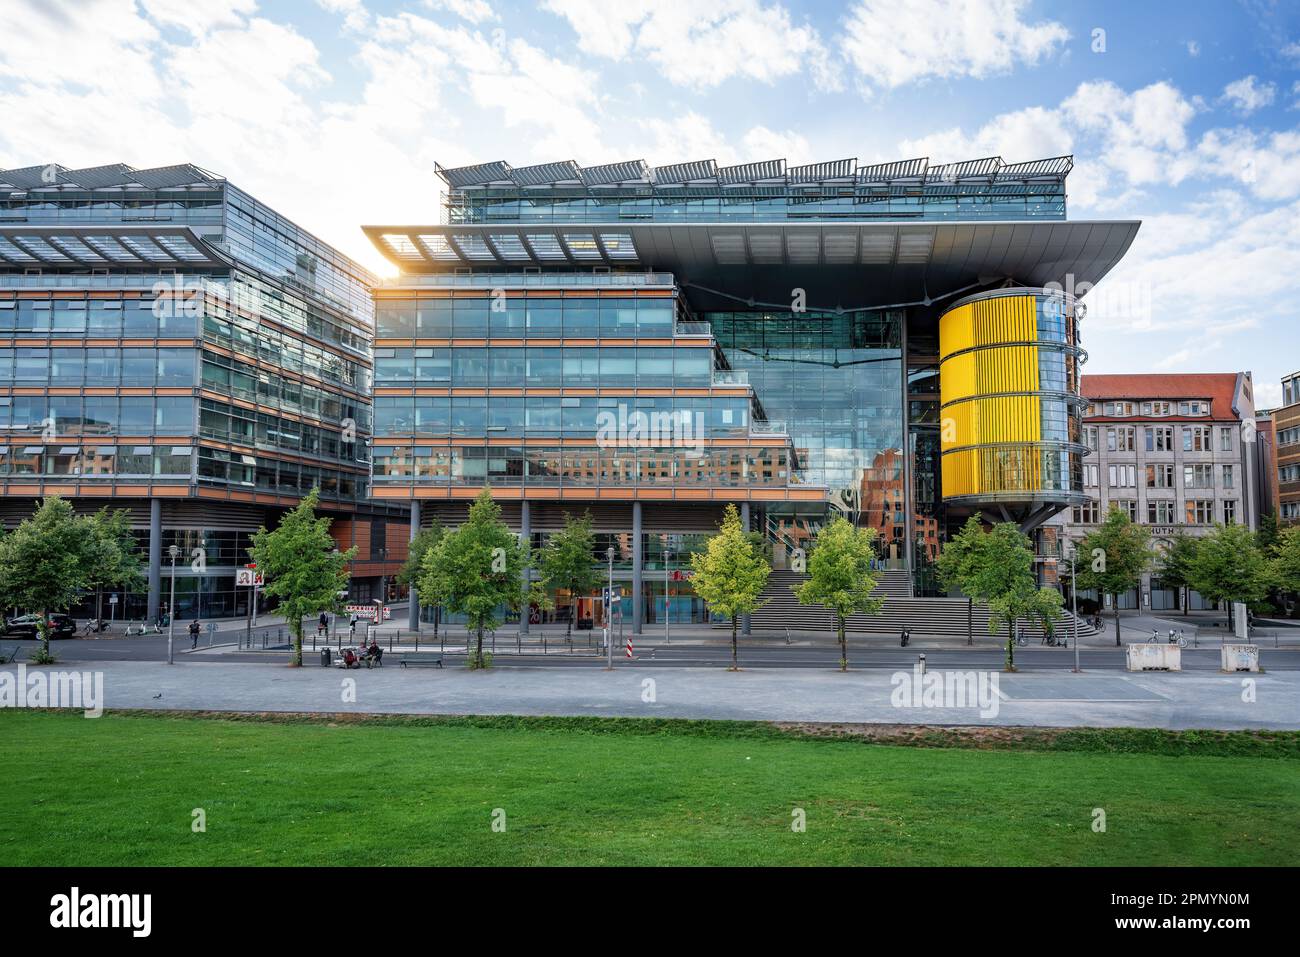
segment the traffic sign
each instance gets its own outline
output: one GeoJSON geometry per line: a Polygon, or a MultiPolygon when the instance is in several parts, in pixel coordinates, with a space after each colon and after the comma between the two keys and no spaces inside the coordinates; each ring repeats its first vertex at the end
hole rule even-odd
{"type": "MultiPolygon", "coordinates": [[[[606,605],[610,605],[610,588],[607,586],[602,588],[601,593],[602,602],[606,605]]],[[[616,586],[613,591],[615,598],[620,599],[623,597],[621,586],[616,586]]]]}
{"type": "Polygon", "coordinates": [[[236,586],[260,586],[264,585],[264,574],[247,568],[236,569],[236,586]]]}

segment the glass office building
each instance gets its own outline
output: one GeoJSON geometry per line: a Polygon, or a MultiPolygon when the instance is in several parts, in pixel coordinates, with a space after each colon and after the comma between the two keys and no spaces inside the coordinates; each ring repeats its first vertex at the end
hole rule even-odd
{"type": "Polygon", "coordinates": [[[209,617],[243,614],[248,596],[234,585],[234,568],[246,562],[251,533],[317,486],[342,546],[362,545],[354,574],[362,591],[395,568],[405,549],[405,512],[368,503],[373,275],[217,175],[190,165],[141,170],[122,165],[75,170],[52,165],[0,172],[0,520],[11,527],[30,513],[37,497],[58,492],[83,512],[105,506],[128,509],[149,563],[149,588],[120,597],[116,617],[152,617],[169,598],[169,545],[178,545],[176,601],[178,615],[209,617]]]}
{"type": "Polygon", "coordinates": [[[503,161],[437,171],[447,187],[438,225],[367,225],[366,233],[401,274],[376,288],[374,496],[455,525],[478,490],[490,484],[509,521],[540,545],[567,513],[590,512],[627,590],[622,611],[633,629],[706,614],[673,572],[731,502],[767,541],[778,569],[833,514],[877,530],[880,563],[919,593],[935,589],[931,564],[948,531],[972,513],[1032,528],[1079,496],[1078,320],[1083,316],[1068,291],[1099,280],[1121,259],[1137,231],[1137,222],[1068,222],[1065,183],[1073,160],[1063,157],[1010,165],[997,157],[933,167],[924,159],[863,166],[852,159],[790,167],[782,160],[723,167],[706,160],[652,168],[639,160],[584,168],[571,161],[516,168],[503,161]]]}

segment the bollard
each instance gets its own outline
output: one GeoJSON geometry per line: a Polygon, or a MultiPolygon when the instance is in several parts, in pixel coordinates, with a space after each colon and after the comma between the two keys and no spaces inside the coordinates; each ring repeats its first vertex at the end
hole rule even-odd
{"type": "Polygon", "coordinates": [[[389,646],[388,650],[391,652],[393,648],[393,638],[390,634],[389,646]]]}
{"type": "Polygon", "coordinates": [[[921,653],[918,657],[918,665],[921,674],[926,674],[927,667],[925,654],[921,653]]]}

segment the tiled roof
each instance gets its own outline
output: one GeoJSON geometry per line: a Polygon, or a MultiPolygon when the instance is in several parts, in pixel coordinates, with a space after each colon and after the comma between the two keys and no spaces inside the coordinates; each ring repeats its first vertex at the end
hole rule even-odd
{"type": "Polygon", "coordinates": [[[1211,399],[1211,417],[1223,419],[1235,418],[1233,403],[1238,381],[1238,373],[1142,374],[1082,375],[1081,380],[1081,394],[1091,401],[1122,400],[1160,400],[1211,399]]]}

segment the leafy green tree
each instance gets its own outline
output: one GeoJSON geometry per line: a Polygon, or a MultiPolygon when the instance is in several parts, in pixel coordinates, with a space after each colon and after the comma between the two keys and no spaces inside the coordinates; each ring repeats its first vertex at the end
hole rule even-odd
{"type": "Polygon", "coordinates": [[[875,529],[855,527],[841,516],[819,530],[808,563],[808,579],[793,588],[799,603],[822,605],[835,613],[838,640],[841,648],[840,671],[847,671],[846,617],[852,613],[878,614],[886,599],[872,595],[877,583],[872,573],[873,567],[875,529]]]}
{"type": "Polygon", "coordinates": [[[564,589],[569,592],[572,608],[565,636],[571,638],[573,623],[577,616],[579,597],[592,593],[601,586],[601,576],[594,564],[595,541],[590,513],[586,513],[577,520],[565,512],[563,529],[550,536],[540,555],[540,568],[543,579],[554,589],[564,589]]]}
{"type": "Polygon", "coordinates": [[[1163,585],[1178,589],[1181,609],[1184,615],[1189,614],[1188,590],[1190,586],[1189,578],[1190,570],[1196,558],[1199,541],[1197,537],[1187,534],[1186,529],[1180,525],[1168,540],[1159,560],[1159,576],[1163,585]]]}
{"type": "Polygon", "coordinates": [[[1272,559],[1281,543],[1279,523],[1276,516],[1270,513],[1260,517],[1256,537],[1257,545],[1266,558],[1272,559]]]}
{"type": "MultiPolygon", "coordinates": [[[[425,557],[417,585],[420,593],[445,605],[452,614],[465,614],[468,628],[476,635],[476,650],[469,660],[470,668],[484,668],[486,664],[483,654],[483,633],[498,626],[497,610],[503,606],[515,611],[525,603],[521,586],[524,572],[531,562],[530,549],[500,520],[501,508],[491,499],[491,488],[485,486],[471,507],[466,522],[454,530],[449,530],[425,557]]],[[[545,582],[534,585],[534,591],[540,591],[545,582]]]]}
{"type": "Polygon", "coordinates": [[[102,594],[105,589],[129,590],[143,584],[144,577],[135,539],[130,530],[129,513],[125,510],[112,511],[106,507],[83,520],[87,531],[86,587],[95,590],[95,617],[102,620],[102,594]]]}
{"type": "Polygon", "coordinates": [[[1078,587],[1097,590],[1099,594],[1113,595],[1116,647],[1122,645],[1119,610],[1119,595],[1140,586],[1142,576],[1151,565],[1152,555],[1149,545],[1150,537],[1148,530],[1132,523],[1128,516],[1117,508],[1112,508],[1099,528],[1084,538],[1079,545],[1078,587]]]}
{"type": "Polygon", "coordinates": [[[1033,572],[1034,554],[1031,542],[1014,523],[999,523],[983,534],[983,541],[973,547],[970,555],[969,592],[986,603],[990,610],[989,633],[994,635],[1004,625],[1008,627],[1006,669],[1014,670],[1015,624],[1022,618],[1038,618],[1046,630],[1051,632],[1061,605],[1061,595],[1054,588],[1038,588],[1033,572]]]}
{"type": "Polygon", "coordinates": [[[1291,526],[1280,532],[1272,561],[1272,574],[1274,583],[1278,589],[1287,594],[1300,595],[1300,526],[1291,526]]]}
{"type": "Polygon", "coordinates": [[[349,579],[348,563],[355,555],[356,547],[341,553],[329,532],[330,518],[316,516],[315,511],[319,501],[319,489],[315,487],[297,506],[284,515],[274,532],[262,527],[254,534],[249,554],[265,578],[264,593],[279,600],[278,610],[285,617],[294,639],[294,666],[302,665],[303,618],[323,611],[340,611],[343,605],[338,595],[347,589],[349,579]]]}
{"type": "MultiPolygon", "coordinates": [[[[419,591],[418,579],[422,569],[424,558],[437,544],[445,533],[445,529],[435,516],[429,526],[418,530],[415,537],[410,541],[408,548],[408,556],[395,578],[399,587],[416,588],[419,601],[424,607],[433,604],[428,596],[419,591]]],[[[434,641],[438,639],[438,613],[435,607],[434,628],[434,641]]]]}
{"type": "Polygon", "coordinates": [[[728,504],[719,533],[708,539],[704,552],[691,554],[692,578],[695,591],[706,603],[711,610],[728,618],[731,623],[731,641],[732,663],[729,670],[738,670],[737,639],[738,618],[755,610],[761,605],[759,598],[767,582],[771,569],[759,546],[744,532],[735,506],[728,504]]]}
{"type": "Polygon", "coordinates": [[[987,596],[979,595],[974,591],[979,585],[980,555],[986,539],[984,528],[978,517],[972,515],[959,532],[943,545],[936,563],[937,570],[941,583],[948,589],[958,588],[968,599],[968,645],[973,645],[973,605],[975,600],[987,601],[987,596]]]}
{"type": "Polygon", "coordinates": [[[12,532],[0,539],[0,607],[14,606],[23,611],[38,613],[40,617],[37,627],[43,646],[35,659],[39,664],[53,661],[49,647],[50,634],[49,617],[54,612],[65,612],[74,603],[88,583],[88,537],[85,521],[76,517],[70,503],[56,495],[46,497],[31,518],[25,520],[12,532]]]}
{"type": "Polygon", "coordinates": [[[1219,524],[1212,533],[1200,539],[1195,560],[1190,569],[1189,582],[1206,600],[1226,603],[1228,627],[1232,627],[1232,602],[1256,603],[1263,600],[1273,579],[1274,571],[1259,550],[1253,533],[1243,525],[1227,525],[1219,524]]]}

